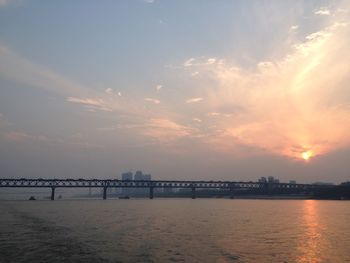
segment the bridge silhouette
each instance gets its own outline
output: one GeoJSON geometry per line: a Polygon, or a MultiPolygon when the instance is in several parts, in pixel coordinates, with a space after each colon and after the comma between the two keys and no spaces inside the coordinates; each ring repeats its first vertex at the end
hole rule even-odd
{"type": "Polygon", "coordinates": [[[141,180],[128,180],[106,179],[41,179],[29,179],[23,178],[19,179],[0,179],[0,187],[17,188],[51,188],[51,200],[55,200],[55,188],[99,188],[103,189],[102,199],[107,199],[107,188],[149,188],[149,198],[154,199],[154,188],[184,188],[191,189],[191,196],[194,200],[196,197],[196,189],[220,189],[229,190],[230,197],[234,198],[235,189],[281,189],[290,190],[311,191],[314,189],[333,187],[326,185],[302,184],[280,183],[249,182],[233,181],[198,181],[176,180],[151,180],[147,181],[141,180]]]}

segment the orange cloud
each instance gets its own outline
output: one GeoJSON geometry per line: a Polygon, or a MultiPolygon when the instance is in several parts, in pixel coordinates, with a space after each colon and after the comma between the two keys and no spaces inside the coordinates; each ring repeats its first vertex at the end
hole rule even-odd
{"type": "Polygon", "coordinates": [[[287,55],[283,59],[259,63],[255,71],[248,71],[228,63],[214,64],[210,67],[202,68],[217,82],[217,86],[206,89],[206,98],[209,115],[216,116],[215,127],[222,131],[220,138],[225,141],[232,137],[239,142],[248,145],[273,153],[300,159],[304,151],[312,151],[315,156],[327,153],[350,144],[350,138],[348,134],[350,127],[350,101],[345,98],[350,98],[350,93],[348,89],[350,64],[350,59],[346,51],[350,43],[350,33],[349,26],[342,22],[336,22],[322,30],[309,35],[303,43],[294,46],[294,51],[287,55]],[[224,108],[233,110],[237,107],[241,109],[233,118],[223,119],[220,113],[216,109],[224,108]]]}

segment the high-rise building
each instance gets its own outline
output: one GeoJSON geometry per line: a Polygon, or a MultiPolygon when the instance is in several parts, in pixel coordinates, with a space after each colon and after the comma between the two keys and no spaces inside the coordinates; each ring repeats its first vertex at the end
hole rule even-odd
{"type": "Polygon", "coordinates": [[[261,183],[266,183],[267,181],[266,177],[262,177],[257,181],[261,183]]]}
{"type": "Polygon", "coordinates": [[[148,181],[152,180],[151,179],[151,174],[144,174],[143,176],[143,180],[148,181]]]}
{"type": "Polygon", "coordinates": [[[133,173],[131,172],[125,172],[127,173],[123,173],[121,177],[122,177],[122,180],[126,180],[130,181],[133,180],[133,173]]]}
{"type": "MultiPolygon", "coordinates": [[[[121,177],[122,177],[122,180],[131,181],[133,180],[133,173],[131,172],[125,172],[127,173],[123,173],[121,177]]],[[[127,196],[131,194],[132,193],[132,189],[131,188],[127,188],[123,187],[121,191],[121,192],[123,195],[127,195],[127,196]]]]}
{"type": "Polygon", "coordinates": [[[268,183],[274,183],[275,181],[274,177],[272,176],[268,176],[268,183]]]}
{"type": "Polygon", "coordinates": [[[134,176],[134,180],[144,180],[144,176],[142,172],[143,171],[136,171],[135,175],[134,176]]]}
{"type": "MultiPolygon", "coordinates": [[[[121,178],[126,181],[150,181],[151,179],[151,174],[142,174],[144,173],[140,170],[137,170],[134,175],[132,172],[130,172],[122,173],[121,178]]],[[[145,196],[146,196],[149,194],[149,190],[146,186],[145,188],[141,187],[140,188],[138,187],[127,188],[123,187],[121,191],[122,194],[125,195],[145,196]]]]}

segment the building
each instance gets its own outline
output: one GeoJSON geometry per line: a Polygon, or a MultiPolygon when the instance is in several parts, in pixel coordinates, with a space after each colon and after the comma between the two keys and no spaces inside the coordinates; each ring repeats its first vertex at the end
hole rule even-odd
{"type": "Polygon", "coordinates": [[[272,176],[268,176],[268,183],[274,183],[275,181],[274,177],[272,176]]]}
{"type": "Polygon", "coordinates": [[[144,174],[143,178],[145,178],[143,180],[147,181],[151,181],[151,174],[144,174]]]}
{"type": "MultiPolygon", "coordinates": [[[[128,181],[132,181],[133,179],[133,173],[131,172],[126,172],[121,175],[122,180],[128,181]]],[[[121,191],[122,195],[124,195],[128,196],[132,194],[132,190],[131,188],[127,188],[123,187],[121,191]]]]}
{"type": "Polygon", "coordinates": [[[127,173],[123,173],[121,177],[122,177],[122,180],[125,180],[129,181],[133,180],[133,173],[131,172],[125,172],[127,173]]]}
{"type": "MultiPolygon", "coordinates": [[[[122,180],[126,180],[143,181],[150,181],[151,179],[151,174],[144,174],[141,170],[137,170],[133,176],[133,173],[131,172],[123,173],[122,176],[122,180]]],[[[124,191],[121,192],[125,195],[143,196],[141,197],[148,196],[149,192],[149,188],[145,187],[146,188],[123,188],[124,191]]]]}
{"type": "Polygon", "coordinates": [[[134,176],[134,180],[138,180],[136,181],[140,180],[140,181],[144,180],[144,176],[142,172],[143,171],[136,171],[135,175],[134,176]]]}
{"type": "Polygon", "coordinates": [[[257,181],[261,183],[266,183],[267,181],[266,177],[262,177],[257,181]]]}

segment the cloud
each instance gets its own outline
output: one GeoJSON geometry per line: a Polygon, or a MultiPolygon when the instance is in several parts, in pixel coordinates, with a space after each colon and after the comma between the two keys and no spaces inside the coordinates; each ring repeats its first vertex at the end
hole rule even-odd
{"type": "Polygon", "coordinates": [[[331,13],[331,11],[330,10],[325,8],[321,8],[321,9],[315,11],[314,14],[319,15],[330,15],[331,13]]]}
{"type": "Polygon", "coordinates": [[[46,90],[52,92],[63,95],[80,95],[88,93],[93,93],[93,91],[89,90],[74,82],[42,66],[36,64],[18,55],[10,49],[0,44],[0,74],[8,78],[21,83],[46,90]]]}
{"type": "Polygon", "coordinates": [[[159,92],[163,87],[163,86],[159,84],[159,85],[156,86],[156,91],[159,92]]]}
{"type": "Polygon", "coordinates": [[[152,4],[156,1],[154,0],[143,0],[145,3],[152,4]]]}
{"type": "Polygon", "coordinates": [[[179,138],[191,136],[194,131],[193,129],[177,123],[171,120],[167,119],[152,119],[146,123],[144,127],[140,129],[143,135],[153,138],[155,140],[163,142],[167,142],[175,140],[179,138]]]}
{"type": "Polygon", "coordinates": [[[217,112],[210,112],[206,115],[211,116],[218,116],[222,114],[218,112],[217,112]]]}
{"type": "Polygon", "coordinates": [[[81,104],[88,107],[89,109],[96,110],[109,111],[109,112],[113,110],[111,109],[110,109],[103,99],[99,98],[81,98],[73,97],[69,97],[68,96],[67,101],[73,103],[81,104]]]}
{"type": "Polygon", "coordinates": [[[231,145],[225,149],[234,151],[235,145],[244,145],[258,149],[270,154],[284,155],[294,159],[300,159],[302,152],[311,150],[315,156],[324,154],[350,145],[350,138],[347,133],[350,128],[350,93],[348,88],[350,61],[345,51],[350,44],[350,34],[349,25],[338,21],[333,21],[330,25],[307,36],[303,42],[295,45],[293,50],[279,59],[257,63],[256,69],[250,70],[226,62],[200,66],[204,74],[217,83],[201,89],[205,102],[203,111],[206,110],[208,116],[215,116],[208,127],[207,134],[214,133],[217,139],[210,140],[214,147],[225,145],[231,145]],[[232,109],[234,115],[226,113],[232,109]],[[232,144],[224,143],[231,140],[232,144]]]}
{"type": "Polygon", "coordinates": [[[208,62],[206,63],[210,65],[215,63],[216,62],[216,58],[210,58],[206,61],[208,62]]]}
{"type": "MultiPolygon", "coordinates": [[[[303,151],[312,150],[316,156],[324,154],[350,145],[348,133],[350,129],[350,93],[348,88],[350,61],[347,50],[350,43],[349,26],[343,21],[350,21],[347,17],[337,20],[333,13],[321,23],[331,22],[326,26],[302,39],[296,39],[300,34],[289,34],[291,30],[304,32],[303,23],[291,26],[288,33],[289,24],[284,28],[288,38],[293,35],[293,39],[288,39],[288,49],[278,45],[274,47],[278,56],[267,56],[255,65],[247,67],[242,66],[229,57],[221,58],[214,54],[200,57],[190,57],[177,67],[169,66],[170,70],[182,71],[190,83],[176,94],[168,95],[162,92],[161,105],[153,107],[145,107],[143,101],[160,105],[160,100],[139,91],[133,98],[132,91],[128,90],[128,96],[121,97],[121,93],[109,88],[101,92],[91,90],[51,70],[23,58],[4,46],[0,46],[0,74],[10,79],[62,95],[68,102],[81,105],[91,111],[112,111],[117,114],[110,114],[123,120],[116,126],[97,129],[101,131],[127,129],[135,137],[143,135],[142,139],[151,139],[160,143],[179,140],[186,138],[197,139],[212,149],[219,149],[231,153],[246,149],[252,154],[257,153],[282,155],[291,158],[299,158],[303,151]],[[179,100],[189,104],[201,102],[199,107],[181,107],[177,104],[179,100]],[[200,72],[201,78],[190,78],[189,76],[197,76],[200,72]]],[[[13,134],[12,138],[26,138],[23,134],[13,134]]],[[[164,86],[159,84],[155,87],[155,91],[160,92],[164,86]]],[[[318,15],[326,15],[327,9],[321,9],[323,13],[318,15]]],[[[343,12],[342,16],[348,15],[343,12]]]]}
{"type": "Polygon", "coordinates": [[[190,74],[192,75],[190,76],[194,77],[199,75],[199,72],[197,71],[190,74]]]}
{"type": "Polygon", "coordinates": [[[187,60],[186,60],[183,65],[186,67],[188,67],[193,66],[193,64],[195,60],[195,58],[191,58],[187,60]]]}
{"type": "Polygon", "coordinates": [[[111,88],[107,88],[105,91],[106,94],[111,95],[116,95],[120,97],[122,96],[121,92],[117,92],[111,88]]]}
{"type": "Polygon", "coordinates": [[[145,101],[151,102],[155,104],[160,104],[160,100],[152,98],[144,98],[145,101]]]}
{"type": "Polygon", "coordinates": [[[298,25],[295,25],[291,26],[289,30],[290,32],[295,31],[297,31],[299,27],[298,25]]]}
{"type": "MultiPolygon", "coordinates": [[[[125,98],[121,99],[111,95],[116,93],[112,88],[108,88],[103,92],[88,88],[73,81],[51,70],[44,66],[39,65],[29,60],[18,55],[14,51],[0,43],[0,75],[4,77],[23,84],[29,88],[37,88],[42,89],[57,95],[61,96],[66,100],[70,102],[80,104],[87,107],[88,111],[102,111],[109,112],[114,111],[126,115],[133,116],[137,118],[142,117],[146,117],[147,114],[142,107],[138,104],[139,99],[125,98]]],[[[121,92],[119,92],[116,95],[121,98],[121,92]]]]}
{"type": "Polygon", "coordinates": [[[183,64],[184,67],[197,67],[209,65],[208,66],[215,64],[223,64],[224,60],[223,59],[219,59],[214,57],[208,58],[202,57],[198,57],[200,58],[190,58],[186,60],[183,64]]]}
{"type": "Polygon", "coordinates": [[[203,100],[203,98],[199,97],[194,97],[196,98],[191,98],[186,100],[185,102],[188,103],[195,103],[199,102],[203,100]]]}
{"type": "Polygon", "coordinates": [[[108,94],[113,94],[114,92],[112,88],[108,88],[104,91],[108,94]]]}

